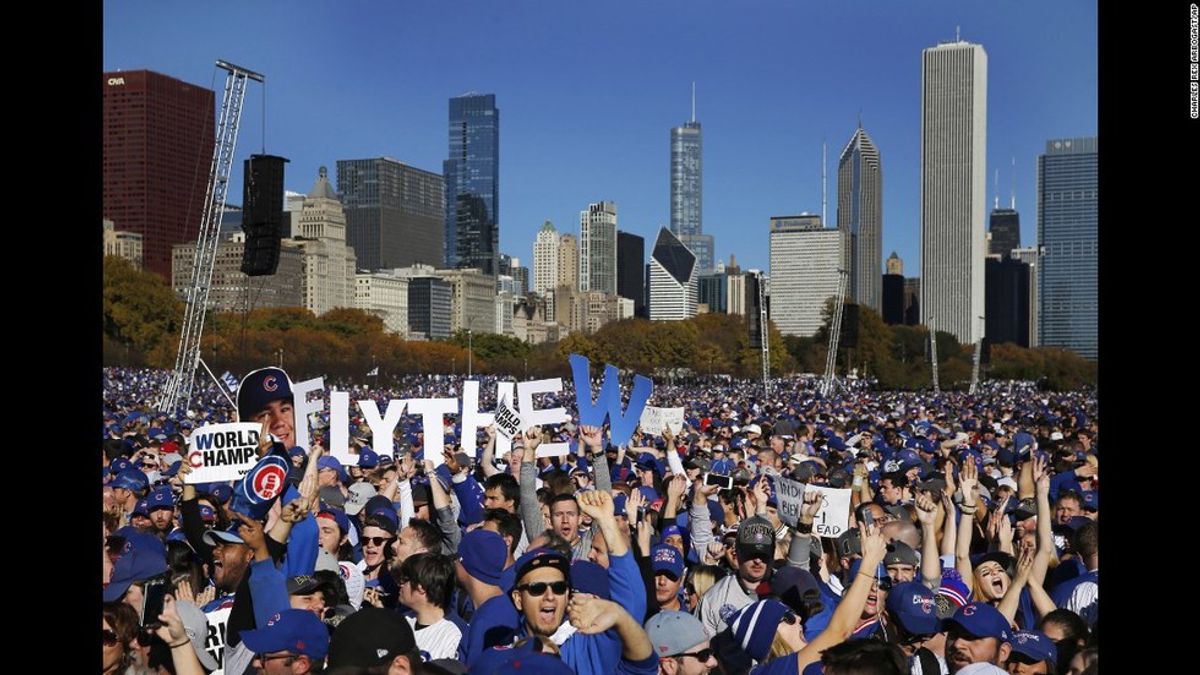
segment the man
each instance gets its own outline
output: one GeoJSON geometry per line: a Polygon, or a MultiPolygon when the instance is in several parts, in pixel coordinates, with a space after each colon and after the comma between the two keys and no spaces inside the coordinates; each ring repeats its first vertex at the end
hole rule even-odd
{"type": "Polygon", "coordinates": [[[201,609],[206,613],[232,606],[233,596],[245,576],[255,554],[246,544],[238,532],[236,525],[227,530],[210,530],[204,533],[202,542],[213,547],[212,554],[213,559],[212,568],[213,581],[217,591],[216,597],[201,609]]]}
{"type": "Polygon", "coordinates": [[[351,525],[348,516],[340,510],[332,507],[324,507],[318,512],[316,520],[318,531],[318,541],[320,548],[327,551],[336,557],[347,542],[351,525]]]}
{"type": "Polygon", "coordinates": [[[484,501],[483,505],[485,509],[502,509],[511,513],[518,513],[518,507],[520,500],[520,486],[516,478],[508,473],[499,473],[488,477],[484,484],[484,501]]]}
{"type": "Polygon", "coordinates": [[[1075,533],[1072,543],[1074,552],[1083,562],[1086,568],[1086,572],[1056,587],[1051,596],[1056,606],[1070,610],[1085,620],[1090,628],[1094,628],[1098,617],[1098,526],[1093,520],[1080,526],[1075,533]]]}
{"type": "Polygon", "coordinates": [[[915,550],[904,542],[897,539],[888,545],[888,552],[884,558],[884,565],[888,575],[894,584],[914,581],[918,564],[918,557],[915,550]]]}
{"type": "Polygon", "coordinates": [[[146,498],[137,500],[136,505],[129,518],[130,525],[131,525],[140,532],[150,532],[153,528],[153,522],[150,517],[149,506],[146,498]]]}
{"type": "Polygon", "coordinates": [[[459,547],[459,558],[454,565],[457,581],[467,592],[476,610],[467,633],[463,640],[462,659],[469,667],[488,647],[509,644],[520,621],[513,604],[503,593],[500,586],[506,552],[504,540],[497,533],[482,529],[476,529],[464,535],[459,547]]]}
{"type": "Polygon", "coordinates": [[[588,529],[581,529],[581,511],[577,500],[574,495],[566,494],[554,496],[550,503],[550,513],[551,527],[571,545],[573,553],[573,559],[587,559],[591,549],[592,531],[588,529]]]}
{"type": "Polygon", "coordinates": [[[396,524],[394,520],[381,513],[368,516],[362,531],[362,547],[363,559],[358,565],[369,588],[379,583],[368,583],[373,581],[377,582],[382,571],[389,569],[384,565],[389,556],[389,549],[396,536],[396,524]]]}
{"type": "Polygon", "coordinates": [[[941,625],[933,592],[920,583],[911,581],[896,585],[889,594],[885,604],[888,620],[890,641],[898,645],[907,658],[912,675],[940,675],[949,671],[944,657],[945,635],[941,633],[941,625]]]}
{"type": "Polygon", "coordinates": [[[242,641],[255,655],[253,663],[258,673],[302,675],[320,671],[329,647],[329,631],[322,622],[309,611],[290,609],[274,614],[262,629],[242,631],[242,641]]]}
{"type": "Polygon", "coordinates": [[[947,622],[945,653],[951,675],[973,664],[983,663],[999,666],[1007,661],[1011,651],[1009,622],[997,609],[985,603],[970,603],[959,608],[947,622]]]}
{"type": "Polygon", "coordinates": [[[714,635],[727,628],[727,620],[733,613],[757,600],[757,588],[767,577],[775,552],[775,531],[770,522],[761,516],[753,516],[742,523],[737,530],[735,552],[736,556],[737,572],[718,581],[703,597],[698,608],[699,617],[710,635],[714,635]]]}
{"type": "Polygon", "coordinates": [[[120,472],[110,485],[113,489],[113,495],[114,503],[120,505],[124,514],[130,513],[136,508],[138,500],[148,493],[149,483],[146,474],[139,470],[130,468],[120,472]]]}
{"type": "Polygon", "coordinates": [[[143,601],[143,582],[161,575],[168,570],[164,546],[159,539],[149,534],[126,530],[117,533],[126,539],[120,553],[120,557],[115,561],[111,579],[105,587],[103,593],[103,602],[111,602],[122,600],[140,612],[143,601]]]}
{"type": "Polygon", "coordinates": [[[416,643],[423,661],[460,658],[460,647],[463,637],[468,631],[467,625],[459,619],[446,615],[454,591],[455,567],[450,558],[439,553],[423,552],[408,557],[400,567],[397,579],[401,603],[411,610],[404,615],[414,633],[416,643]]]}
{"type": "Polygon", "coordinates": [[[879,503],[889,506],[911,502],[912,498],[909,489],[909,484],[906,476],[898,471],[886,474],[880,480],[878,497],[879,503]]]}
{"type": "Polygon", "coordinates": [[[683,611],[680,590],[685,580],[683,555],[675,546],[668,544],[661,544],[654,547],[651,551],[651,567],[654,575],[656,604],[663,611],[683,611]]]}
{"type": "Polygon", "coordinates": [[[424,520],[412,519],[406,527],[402,529],[393,544],[393,568],[401,564],[409,557],[418,553],[431,552],[440,552],[442,544],[442,534],[436,525],[424,520]]]}
{"type": "Polygon", "coordinates": [[[164,536],[174,528],[175,503],[173,494],[169,486],[153,491],[146,500],[150,520],[155,533],[160,536],[164,536]]]}
{"type": "Polygon", "coordinates": [[[1012,651],[1008,659],[1007,666],[1008,672],[1012,675],[1049,675],[1057,672],[1056,665],[1058,657],[1056,645],[1049,637],[1042,633],[1035,631],[1018,631],[1013,634],[1012,644],[1012,651]]]}
{"type": "Polygon", "coordinates": [[[708,637],[701,622],[691,615],[680,611],[662,611],[650,618],[645,624],[645,628],[655,652],[659,659],[658,668],[659,675],[707,675],[718,665],[708,637]]]}
{"type": "Polygon", "coordinates": [[[268,432],[287,448],[296,446],[295,438],[294,399],[290,381],[286,373],[280,368],[268,367],[253,371],[244,377],[237,392],[238,416],[240,421],[247,422],[267,423],[268,432]]]}
{"type": "Polygon", "coordinates": [[[390,675],[409,674],[418,668],[421,661],[412,630],[406,620],[396,612],[374,607],[365,606],[339,623],[329,644],[327,672],[343,668],[347,672],[386,672],[390,675]]]}
{"type": "Polygon", "coordinates": [[[319,619],[323,619],[326,607],[325,595],[328,590],[327,586],[314,576],[302,575],[288,578],[286,584],[290,608],[309,611],[319,619]]]}

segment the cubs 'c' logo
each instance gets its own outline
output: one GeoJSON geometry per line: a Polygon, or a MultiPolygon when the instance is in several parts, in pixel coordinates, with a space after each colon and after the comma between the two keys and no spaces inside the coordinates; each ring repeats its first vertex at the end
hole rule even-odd
{"type": "Polygon", "coordinates": [[[289,469],[288,462],[279,456],[269,455],[261,460],[243,477],[242,490],[246,498],[252,503],[257,504],[268,501],[281,493],[285,487],[289,469]]]}
{"type": "Polygon", "coordinates": [[[973,616],[976,611],[976,605],[970,604],[963,607],[961,611],[964,616],[973,616]]]}
{"type": "Polygon", "coordinates": [[[276,376],[270,375],[265,377],[262,383],[263,388],[265,391],[272,392],[276,391],[278,388],[278,384],[276,376]]]}

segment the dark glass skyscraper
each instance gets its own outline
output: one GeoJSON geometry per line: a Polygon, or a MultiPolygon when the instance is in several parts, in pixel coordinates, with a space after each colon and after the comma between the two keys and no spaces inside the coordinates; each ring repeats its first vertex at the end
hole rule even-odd
{"type": "Polygon", "coordinates": [[[634,316],[641,318],[647,318],[644,275],[645,245],[644,238],[638,235],[618,230],[617,235],[617,292],[620,296],[634,301],[634,316]]]}
{"type": "Polygon", "coordinates": [[[443,218],[443,179],[435,173],[409,166],[392,158],[337,160],[338,195],[342,202],[346,219],[346,243],[354,249],[357,267],[362,270],[375,270],[409,266],[415,264],[440,265],[442,256],[440,231],[443,218]]]}
{"type": "Polygon", "coordinates": [[[985,335],[992,344],[1010,343],[1029,348],[1030,294],[1030,265],[1010,257],[1003,260],[989,259],[985,261],[985,282],[986,322],[985,335]]]}
{"type": "Polygon", "coordinates": [[[882,284],[881,270],[882,262],[882,172],[879,152],[860,125],[843,150],[839,159],[837,225],[848,237],[848,244],[844,250],[844,264],[849,273],[849,295],[860,304],[879,311],[881,306],[882,284]]]}
{"type": "Polygon", "coordinates": [[[1038,244],[1042,255],[1038,267],[1039,329],[1039,346],[1067,348],[1088,359],[1098,359],[1098,138],[1090,137],[1047,141],[1045,154],[1038,157],[1038,244]]]}
{"type": "Polygon", "coordinates": [[[449,158],[444,162],[445,196],[445,262],[447,267],[477,268],[494,277],[499,269],[498,177],[499,157],[499,114],[493,94],[482,95],[471,93],[449,99],[449,158]]]}
{"type": "Polygon", "coordinates": [[[704,272],[712,270],[715,257],[713,236],[703,234],[702,213],[702,145],[701,124],[695,120],[694,109],[692,120],[671,130],[670,217],[670,229],[697,257],[697,270],[704,272]]]}
{"type": "Polygon", "coordinates": [[[1020,227],[1019,214],[1015,209],[995,208],[990,215],[989,229],[991,236],[989,254],[1000,255],[1002,259],[1011,259],[1013,249],[1020,248],[1020,227]]]}

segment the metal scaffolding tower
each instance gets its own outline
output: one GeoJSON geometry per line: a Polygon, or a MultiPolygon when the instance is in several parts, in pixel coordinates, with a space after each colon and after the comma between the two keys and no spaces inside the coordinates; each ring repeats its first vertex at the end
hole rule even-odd
{"type": "Polygon", "coordinates": [[[158,404],[158,410],[172,415],[186,409],[190,401],[195,373],[200,359],[201,340],[213,271],[213,265],[219,237],[220,223],[225,206],[245,91],[248,78],[263,83],[265,78],[260,74],[218,59],[216,66],[228,72],[222,100],[216,138],[199,233],[193,261],[191,281],[186,293],[186,307],[175,368],[158,404]]]}
{"type": "Polygon", "coordinates": [[[940,388],[938,374],[937,345],[936,340],[936,328],[935,317],[931,316],[929,320],[930,346],[931,353],[932,381],[935,393],[940,393],[940,388]]]}
{"type": "Polygon", "coordinates": [[[848,282],[848,270],[839,268],[839,278],[838,293],[836,297],[830,328],[830,338],[827,352],[826,365],[820,390],[821,396],[827,396],[831,393],[834,384],[837,350],[839,345],[845,298],[848,282]]]}
{"type": "Polygon", "coordinates": [[[768,316],[763,279],[760,273],[757,285],[760,316],[761,341],[762,375],[764,391],[764,398],[770,397],[769,364],[769,331],[768,316]]]}

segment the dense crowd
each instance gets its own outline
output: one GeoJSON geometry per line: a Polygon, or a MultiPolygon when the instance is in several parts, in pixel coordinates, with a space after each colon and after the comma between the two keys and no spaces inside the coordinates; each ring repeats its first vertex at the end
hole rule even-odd
{"type": "MultiPolygon", "coordinates": [[[[1046,393],[1030,382],[984,382],[976,393],[884,392],[857,381],[824,398],[811,378],[777,379],[766,396],[761,382],[715,379],[655,386],[650,405],[684,408],[682,428],[638,429],[628,443],[613,446],[609,427],[581,424],[571,381],[559,393],[537,395],[538,407],[566,407],[569,421],[551,428],[532,427],[501,443],[495,426],[464,430],[457,414],[445,417],[445,445],[437,461],[426,455],[420,419],[404,418],[391,438],[375,438],[360,411],[352,406],[348,429],[353,463],[329,454],[329,411],[296,420],[291,380],[277,367],[248,373],[235,394],[198,381],[191,409],[163,415],[154,408],[169,372],[107,368],[103,373],[104,591],[104,673],[509,673],[879,673],[1095,673],[1098,667],[1098,412],[1094,391],[1046,393]],[[256,461],[286,466],[286,484],[272,499],[254,501],[251,480],[190,483],[189,438],[206,425],[235,421],[262,425],[256,461]],[[833,513],[823,495],[849,491],[848,512],[833,513]],[[799,503],[787,502],[780,488],[794,481],[806,485],[799,503]],[[540,445],[566,442],[568,454],[538,457],[540,445]],[[478,457],[461,451],[462,434],[477,433],[478,457]],[[296,424],[312,429],[310,447],[297,447],[296,424]]],[[[349,391],[352,402],[461,396],[462,377],[413,376],[380,383],[326,382],[325,391],[349,391]]],[[[497,379],[480,375],[480,410],[495,409],[497,379]]]]}

